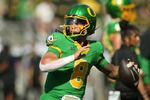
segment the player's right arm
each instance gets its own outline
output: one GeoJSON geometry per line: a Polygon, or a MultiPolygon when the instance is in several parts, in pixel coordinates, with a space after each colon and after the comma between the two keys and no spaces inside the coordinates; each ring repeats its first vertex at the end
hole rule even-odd
{"type": "Polygon", "coordinates": [[[109,77],[113,79],[115,79],[119,77],[118,72],[119,68],[118,70],[118,67],[114,66],[114,65],[109,63],[105,58],[103,54],[104,54],[104,50],[103,45],[99,42],[96,43],[97,48],[98,49],[96,49],[98,54],[96,55],[98,56],[96,61],[94,65],[95,66],[97,66],[95,67],[109,77]]]}
{"type": "MultiPolygon", "coordinates": [[[[133,63],[133,61],[126,62],[124,65],[118,65],[118,66],[122,66],[123,67],[118,67],[115,65],[112,64],[107,61],[103,55],[104,51],[103,47],[101,43],[97,42],[97,50],[99,51],[98,54],[99,52],[98,57],[96,61],[95,66],[101,71],[109,77],[113,79],[118,79],[120,77],[119,73],[119,69],[121,68],[123,68],[121,69],[126,68],[126,65],[131,62],[133,63]]],[[[133,71],[133,69],[131,68],[127,68],[131,71],[133,71]]],[[[137,69],[139,68],[135,68],[137,69]]],[[[136,71],[138,70],[134,70],[136,71]]],[[[134,78],[134,75],[133,76],[134,78]]]]}
{"type": "Polygon", "coordinates": [[[81,48],[74,54],[66,57],[60,58],[58,57],[56,53],[55,55],[55,53],[51,51],[52,52],[46,52],[42,58],[40,62],[40,65],[39,66],[41,71],[44,71],[49,72],[54,71],[60,68],[65,67],[63,66],[79,58],[81,53],[82,52],[88,48],[89,48],[89,46],[85,46],[81,48]]]}

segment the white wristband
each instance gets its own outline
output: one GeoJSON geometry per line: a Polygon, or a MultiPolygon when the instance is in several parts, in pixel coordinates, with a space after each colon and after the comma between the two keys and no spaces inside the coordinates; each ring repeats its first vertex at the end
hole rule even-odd
{"type": "Polygon", "coordinates": [[[75,60],[74,55],[72,55],[67,57],[61,58],[60,59],[53,61],[48,62],[50,63],[45,64],[41,64],[41,61],[39,66],[41,71],[48,71],[49,72],[54,71],[62,67],[65,67],[63,66],[75,60]]]}

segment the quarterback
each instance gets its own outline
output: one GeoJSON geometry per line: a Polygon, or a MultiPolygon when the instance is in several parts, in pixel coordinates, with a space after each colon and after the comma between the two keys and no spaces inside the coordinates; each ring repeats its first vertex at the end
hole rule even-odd
{"type": "Polygon", "coordinates": [[[85,5],[75,5],[69,9],[64,17],[65,21],[64,26],[63,24],[64,29],[62,33],[60,32],[55,32],[48,36],[46,42],[48,49],[47,51],[42,58],[40,62],[40,70],[46,72],[48,72],[47,78],[45,84],[44,91],[41,96],[39,100],[82,100],[85,92],[86,83],[88,74],[89,74],[91,67],[94,66],[105,74],[111,78],[118,78],[118,68],[107,62],[103,55],[104,50],[102,45],[99,41],[95,41],[87,40],[86,37],[94,33],[94,32],[96,28],[96,14],[89,6],[85,5]]]}

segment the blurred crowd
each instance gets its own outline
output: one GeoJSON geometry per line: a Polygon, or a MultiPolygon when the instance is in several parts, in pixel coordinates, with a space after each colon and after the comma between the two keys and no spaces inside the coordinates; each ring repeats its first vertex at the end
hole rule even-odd
{"type": "MultiPolygon", "coordinates": [[[[91,36],[87,38],[102,41],[103,44],[107,43],[107,39],[103,38],[107,26],[111,19],[110,15],[106,12],[106,4],[107,0],[0,0],[0,100],[38,100],[41,92],[43,89],[43,84],[45,80],[45,74],[41,73],[39,69],[39,63],[41,56],[45,53],[47,49],[46,44],[46,37],[54,31],[58,31],[62,29],[64,15],[69,7],[75,4],[80,3],[86,4],[90,6],[97,14],[97,28],[96,32],[91,36]]],[[[135,6],[136,4],[135,10],[137,14],[137,19],[132,23],[140,29],[141,44],[139,48],[140,52],[141,57],[145,59],[144,66],[148,66],[147,70],[143,68],[145,73],[148,77],[143,78],[145,85],[150,94],[150,79],[148,79],[150,75],[150,44],[149,46],[150,38],[150,22],[149,18],[150,14],[150,0],[134,0],[135,6]]],[[[108,80],[104,77],[102,73],[99,72],[94,68],[91,70],[96,72],[89,75],[88,84],[84,98],[86,100],[108,100],[108,92],[112,87],[108,84],[106,84],[108,80]]],[[[105,56],[107,60],[111,62],[111,58],[116,47],[112,47],[111,52],[109,48],[105,47],[105,56]]],[[[115,36],[112,40],[116,40],[115,36]]]]}

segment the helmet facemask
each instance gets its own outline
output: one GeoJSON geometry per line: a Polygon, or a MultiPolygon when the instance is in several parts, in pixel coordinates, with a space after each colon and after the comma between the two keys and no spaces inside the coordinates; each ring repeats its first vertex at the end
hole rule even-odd
{"type": "Polygon", "coordinates": [[[83,17],[79,16],[81,17],[77,16],[65,16],[64,32],[65,35],[71,37],[73,37],[86,36],[87,32],[87,28],[90,26],[89,22],[86,17],[83,17]]]}

